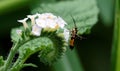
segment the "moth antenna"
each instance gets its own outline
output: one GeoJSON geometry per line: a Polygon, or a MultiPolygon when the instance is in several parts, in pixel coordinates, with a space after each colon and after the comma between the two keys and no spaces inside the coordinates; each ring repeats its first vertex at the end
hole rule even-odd
{"type": "Polygon", "coordinates": [[[71,17],[73,21],[75,28],[77,28],[75,20],[71,14],[71,17]]]}

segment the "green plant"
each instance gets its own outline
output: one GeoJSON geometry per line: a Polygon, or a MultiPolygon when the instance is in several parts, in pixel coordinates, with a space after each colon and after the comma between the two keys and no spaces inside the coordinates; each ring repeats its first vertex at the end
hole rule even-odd
{"type": "MultiPolygon", "coordinates": [[[[0,71],[18,71],[22,69],[23,67],[30,66],[37,67],[37,66],[31,63],[27,63],[27,65],[25,62],[31,55],[37,52],[39,52],[39,54],[38,56],[41,61],[42,62],[46,64],[51,64],[61,57],[64,53],[69,44],[69,33],[71,33],[65,28],[70,29],[72,29],[74,25],[72,24],[73,22],[71,17],[69,16],[71,15],[75,18],[78,29],[79,29],[78,34],[81,35],[85,33],[87,34],[90,33],[90,30],[95,23],[97,22],[98,8],[97,8],[95,0],[90,1],[76,0],[74,1],[67,1],[55,2],[57,3],[51,2],[49,3],[45,2],[33,5],[30,6],[32,6],[31,10],[32,16],[29,15],[28,18],[26,18],[23,20],[19,20],[19,22],[22,22],[24,26],[25,27],[21,26],[22,27],[12,29],[11,34],[11,38],[13,43],[13,47],[12,47],[8,56],[7,60],[3,60],[2,56],[0,59],[0,71]],[[60,21],[56,22],[60,25],[54,25],[54,21],[50,21],[47,23],[52,22],[52,25],[48,24],[50,25],[47,24],[48,27],[44,27],[46,26],[41,23],[45,23],[44,22],[42,19],[43,22],[40,22],[40,19],[37,18],[44,14],[40,14],[43,13],[47,14],[52,13],[56,15],[60,15],[61,17],[65,19],[65,21],[69,24],[64,27],[65,22],[60,19],[62,18],[58,17],[60,21]],[[14,62],[12,62],[12,61],[14,57],[17,52],[19,53],[18,59],[14,62]],[[37,19],[42,25],[38,26],[37,26],[33,24],[37,24],[37,19]],[[64,33],[65,31],[65,34],[68,33],[68,36],[64,35],[64,33]],[[29,17],[30,20],[28,20],[29,17]],[[33,28],[35,27],[36,29],[33,28]],[[73,10],[74,8],[74,12],[73,10]],[[66,38],[67,36],[67,40],[66,38]],[[60,23],[62,24],[59,24],[60,23]]],[[[70,56],[68,53],[67,56],[62,60],[64,61],[69,58],[71,60],[67,62],[75,63],[72,60],[73,57],[76,62],[77,63],[75,64],[80,65],[78,63],[76,52],[72,52],[73,56],[70,56]]],[[[71,68],[71,71],[74,70],[72,71],[76,70],[76,68],[71,68]]],[[[83,69],[79,69],[79,67],[78,65],[77,69],[77,70],[81,70],[83,69]]],[[[65,66],[63,70],[67,70],[65,66]]],[[[45,16],[46,15],[42,16],[45,17],[45,16]]],[[[51,16],[48,17],[51,18],[51,16]]]]}

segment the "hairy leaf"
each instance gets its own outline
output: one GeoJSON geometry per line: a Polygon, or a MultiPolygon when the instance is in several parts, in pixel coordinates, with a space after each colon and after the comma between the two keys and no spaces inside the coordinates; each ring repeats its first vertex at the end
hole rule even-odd
{"type": "Polygon", "coordinates": [[[17,42],[19,40],[20,36],[18,35],[16,30],[25,29],[22,27],[18,27],[20,28],[15,28],[11,30],[11,36],[12,42],[17,42]]]}
{"type": "MultiPolygon", "coordinates": [[[[33,54],[37,52],[39,52],[38,57],[40,60],[42,62],[46,64],[51,64],[61,57],[65,51],[65,47],[66,47],[65,41],[62,35],[61,34],[56,32],[57,31],[50,30],[46,31],[48,30],[44,30],[43,32],[42,30],[41,36],[38,37],[34,36],[29,36],[29,38],[30,40],[25,41],[23,40],[24,43],[21,47],[20,45],[19,52],[19,56],[17,60],[14,64],[12,69],[10,70],[17,70],[15,69],[19,70],[23,67],[25,67],[21,65],[24,64],[25,61],[33,54]]],[[[12,37],[14,38],[13,40],[17,41],[16,38],[12,37]]],[[[13,29],[14,32],[16,29],[13,29]]],[[[16,34],[15,31],[14,34],[16,34]]]]}

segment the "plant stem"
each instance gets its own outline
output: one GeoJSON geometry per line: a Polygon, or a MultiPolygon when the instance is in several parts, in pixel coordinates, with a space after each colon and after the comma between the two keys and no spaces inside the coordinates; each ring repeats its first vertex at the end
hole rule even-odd
{"type": "Polygon", "coordinates": [[[4,71],[8,71],[6,70],[9,69],[10,64],[11,64],[15,54],[19,46],[18,43],[19,45],[18,41],[11,49],[7,59],[4,66],[4,71]]]}
{"type": "Polygon", "coordinates": [[[115,18],[114,31],[113,42],[112,55],[112,71],[120,71],[120,1],[118,0],[116,0],[115,14],[115,18]]]}
{"type": "Polygon", "coordinates": [[[22,43],[19,43],[19,41],[12,47],[9,54],[4,66],[4,71],[8,71],[6,70],[9,69],[10,64],[11,64],[13,59],[15,55],[15,54],[21,45],[22,45],[28,41],[30,40],[25,40],[27,41],[22,41],[22,43]]]}
{"type": "MultiPolygon", "coordinates": [[[[32,53],[26,56],[27,57],[20,58],[20,54],[19,56],[15,63],[13,65],[11,69],[11,71],[14,71],[17,67],[17,71],[18,71],[22,68],[21,67],[24,63],[30,56],[31,54],[35,54],[33,53],[40,51],[38,50],[34,52],[30,52],[32,53]]],[[[30,65],[29,64],[29,66],[30,66],[30,65]]]]}
{"type": "MultiPolygon", "coordinates": [[[[28,56],[23,59],[22,57],[22,59],[18,58],[17,60],[13,65],[11,69],[11,71],[14,71],[15,68],[17,68],[17,71],[21,69],[21,67],[28,58],[30,55],[28,55],[28,56]],[[21,65],[21,66],[20,67],[20,65],[21,65]]],[[[32,54],[32,53],[31,52],[31,54],[32,54]]]]}

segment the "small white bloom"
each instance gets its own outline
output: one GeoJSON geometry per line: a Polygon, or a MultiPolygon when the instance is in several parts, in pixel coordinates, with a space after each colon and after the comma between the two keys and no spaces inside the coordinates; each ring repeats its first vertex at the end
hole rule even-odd
{"type": "Polygon", "coordinates": [[[51,13],[44,13],[42,14],[37,14],[38,17],[35,21],[37,25],[43,28],[47,28],[45,27],[52,28],[60,28],[58,27],[63,28],[64,28],[65,24],[68,24],[60,17],[58,17],[54,15],[51,13]]]}
{"type": "Polygon", "coordinates": [[[46,13],[45,16],[46,14],[47,18],[52,19],[57,19],[57,16],[56,16],[51,13],[46,13]]]}
{"type": "Polygon", "coordinates": [[[40,18],[36,19],[36,23],[39,27],[46,28],[47,24],[46,26],[46,20],[42,19],[38,19],[40,18]]]}
{"type": "Polygon", "coordinates": [[[39,17],[41,18],[50,19],[54,19],[58,17],[56,16],[51,13],[43,13],[45,14],[40,14],[39,17]]]}
{"type": "Polygon", "coordinates": [[[18,20],[18,22],[23,23],[23,25],[25,29],[29,27],[28,26],[26,22],[28,18],[24,18],[23,20],[18,20]]]}
{"type": "Polygon", "coordinates": [[[16,33],[21,36],[22,34],[22,30],[18,29],[17,31],[16,29],[16,33]]]}
{"type": "Polygon", "coordinates": [[[64,27],[67,23],[59,16],[57,20],[58,25],[62,28],[64,28],[64,27]]]}
{"type": "Polygon", "coordinates": [[[33,26],[35,23],[35,18],[36,18],[38,14],[34,14],[36,15],[28,15],[27,17],[31,19],[31,22],[33,26]]]}
{"type": "Polygon", "coordinates": [[[32,27],[32,34],[36,36],[40,36],[41,35],[42,27],[40,27],[36,24],[35,23],[32,27]]]}
{"type": "Polygon", "coordinates": [[[55,28],[57,24],[56,24],[55,20],[49,19],[47,19],[46,22],[47,27],[54,28],[55,28]]]}
{"type": "Polygon", "coordinates": [[[64,28],[64,32],[63,32],[66,42],[68,42],[70,35],[70,33],[68,29],[64,28]]]}

